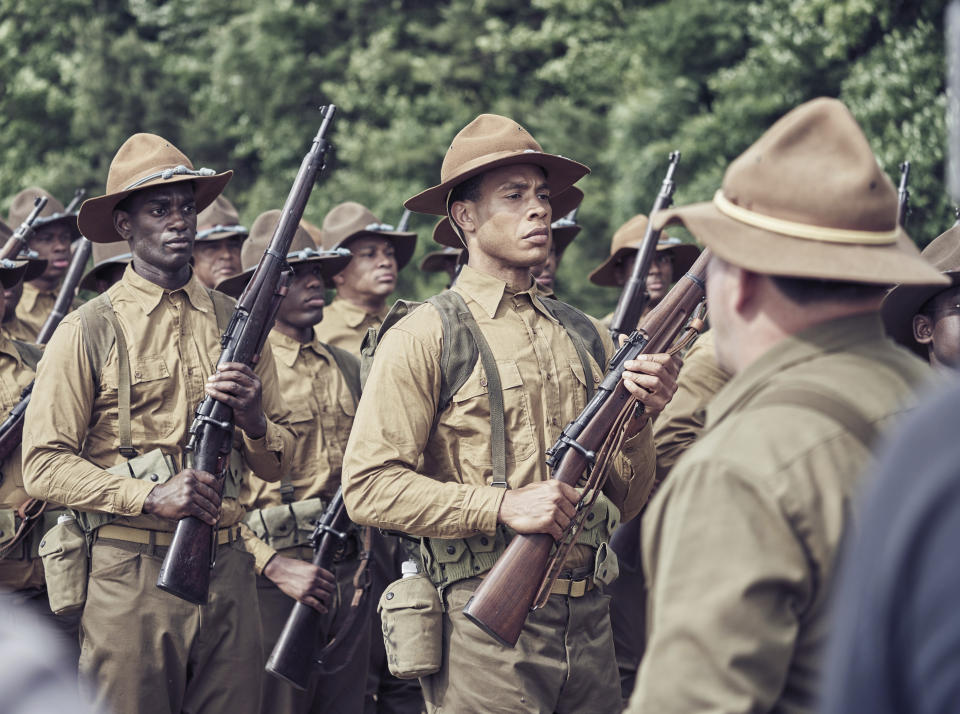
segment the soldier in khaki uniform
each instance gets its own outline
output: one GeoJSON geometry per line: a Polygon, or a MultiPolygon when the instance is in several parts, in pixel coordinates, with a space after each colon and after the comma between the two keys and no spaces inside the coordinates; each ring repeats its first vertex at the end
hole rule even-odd
{"type": "MultiPolygon", "coordinates": [[[[617,229],[612,239],[609,257],[589,274],[589,281],[597,285],[622,288],[630,277],[636,257],[646,232],[648,221],[646,215],[638,214],[617,229]]],[[[647,278],[646,287],[649,298],[646,308],[647,312],[657,305],[668,292],[675,279],[684,275],[699,255],[699,249],[694,245],[686,244],[675,238],[661,235],[647,278]]],[[[601,319],[604,325],[609,326],[613,312],[601,319]]]]}
{"type": "Polygon", "coordinates": [[[324,219],[322,229],[323,247],[328,250],[343,248],[350,250],[354,257],[346,269],[332,280],[338,296],[325,311],[323,322],[317,328],[318,337],[325,343],[357,354],[369,327],[378,327],[389,310],[386,300],[395,290],[398,271],[412,259],[417,237],[415,233],[396,231],[393,226],[383,223],[366,208],[357,202],[344,202],[331,209],[324,219]]]}
{"type": "Polygon", "coordinates": [[[240,223],[239,215],[233,204],[223,196],[219,196],[212,204],[198,214],[197,221],[197,233],[193,253],[193,265],[194,273],[203,285],[212,289],[220,282],[241,272],[241,250],[249,230],[240,223]]]}
{"type": "Polygon", "coordinates": [[[551,249],[546,260],[542,263],[532,267],[531,272],[540,289],[545,293],[553,294],[555,290],[557,272],[565,251],[582,229],[575,221],[577,209],[576,207],[567,214],[554,221],[551,225],[551,249]]]}
{"type": "Polygon", "coordinates": [[[821,647],[828,630],[827,609],[838,552],[847,530],[860,476],[869,462],[871,445],[915,400],[915,392],[930,376],[930,369],[884,336],[879,311],[886,284],[943,285],[947,280],[922,260],[897,221],[897,191],[879,167],[859,126],[844,105],[833,98],[810,101],[785,115],[728,168],[713,201],[669,210],[654,219],[664,225],[679,221],[713,251],[706,285],[719,365],[734,375],[708,406],[705,432],[675,467],[643,516],[643,561],[649,592],[647,645],[629,712],[814,712],[818,696],[821,647]]]}
{"type": "MultiPolygon", "coordinates": [[[[574,161],[546,153],[522,127],[504,116],[481,115],[456,135],[441,167],[441,183],[406,201],[411,210],[449,216],[470,256],[453,290],[465,303],[497,367],[503,400],[505,473],[495,474],[488,379],[479,362],[446,407],[438,413],[443,333],[439,310],[431,303],[414,311],[385,333],[372,366],[344,459],[344,497],[356,522],[402,531],[421,538],[422,566],[442,597],[442,654],[438,672],[421,677],[428,710],[466,712],[615,712],[620,701],[606,601],[594,573],[608,572],[597,554],[621,515],[628,518],[641,508],[653,483],[654,463],[651,430],[646,418],[635,419],[588,531],[572,551],[548,605],[530,615],[515,649],[504,647],[467,620],[460,612],[513,532],[561,534],[574,512],[579,492],[550,478],[542,453],[587,403],[587,382],[598,382],[606,365],[579,351],[552,311],[560,303],[542,298],[530,275],[530,266],[543,262],[550,248],[549,225],[565,191],[589,170],[574,161]]],[[[627,387],[646,404],[648,416],[658,413],[674,391],[677,362],[665,354],[627,363],[627,387]]],[[[614,347],[601,327],[567,305],[566,319],[578,314],[592,332],[606,362],[614,347]]]]}
{"type": "Polygon", "coordinates": [[[22,296],[16,308],[17,315],[30,331],[30,341],[34,340],[51,311],[58,295],[58,286],[69,265],[72,243],[80,235],[76,214],[64,214],[64,206],[50,194],[41,188],[33,187],[23,190],[14,197],[7,222],[16,229],[33,211],[35,198],[41,196],[49,199],[34,223],[34,232],[27,242],[27,248],[37,254],[39,258],[48,261],[44,274],[24,283],[22,296]]]}
{"type": "Polygon", "coordinates": [[[117,242],[113,243],[92,243],[92,252],[93,266],[82,276],[77,289],[100,293],[104,292],[115,283],[120,281],[132,257],[129,247],[125,242],[117,242]]]}
{"type": "MultiPolygon", "coordinates": [[[[352,259],[348,251],[318,251],[307,231],[301,226],[295,236],[286,260],[296,273],[277,312],[276,323],[268,338],[276,359],[281,398],[289,406],[296,439],[288,474],[278,482],[267,482],[250,473],[244,481],[239,500],[248,512],[244,520],[257,536],[246,544],[255,557],[265,664],[290,613],[295,598],[303,599],[298,571],[320,570],[310,563],[313,553],[308,538],[339,486],[343,456],[359,390],[359,362],[356,356],[318,341],[314,327],[323,317],[325,283],[352,259]]],[[[264,671],[260,710],[264,714],[307,712],[362,712],[368,662],[369,622],[352,635],[361,641],[347,666],[334,676],[315,677],[306,693],[297,690],[264,671]]],[[[256,218],[243,249],[244,272],[219,284],[218,289],[236,297],[242,292],[279,223],[281,212],[273,209],[256,218]]],[[[342,622],[354,593],[353,581],[360,565],[361,545],[355,532],[336,563],[338,592],[329,616],[325,620],[325,633],[342,622]]],[[[305,602],[326,613],[327,609],[308,598],[305,602]]]]}
{"type": "MultiPolygon", "coordinates": [[[[4,298],[4,308],[0,313],[0,335],[4,335],[9,338],[31,343],[36,339],[36,333],[16,315],[16,308],[21,298],[25,283],[43,274],[46,269],[46,261],[38,258],[25,259],[26,266],[20,278],[14,281],[7,280],[3,286],[4,298]]],[[[0,220],[0,241],[5,241],[13,232],[0,220]]]]}
{"type": "Polygon", "coordinates": [[[459,268],[465,258],[463,249],[446,246],[440,250],[428,252],[419,263],[419,268],[422,272],[433,273],[445,272],[448,276],[447,287],[452,285],[458,273],[459,268]]]}
{"type": "Polygon", "coordinates": [[[951,281],[946,290],[938,287],[900,285],[893,288],[884,300],[882,313],[887,333],[899,343],[912,350],[939,370],[950,372],[960,369],[960,225],[955,225],[932,241],[920,254],[951,281]]]}
{"type": "MultiPolygon", "coordinates": [[[[106,195],[85,201],[78,218],[84,234],[95,242],[128,242],[133,257],[120,282],[64,319],[48,345],[39,368],[23,434],[24,482],[29,495],[73,508],[92,541],[86,597],[83,609],[80,669],[96,690],[96,698],[116,712],[253,712],[259,697],[261,646],[256,607],[254,566],[237,533],[243,510],[238,501],[240,469],[245,461],[262,479],[278,479],[287,471],[284,459],[293,446],[289,410],[282,406],[272,352],[267,345],[254,371],[237,362],[215,366],[220,353],[220,335],[234,308],[230,298],[200,286],[190,267],[197,210],[210,205],[232,174],[194,169],[184,154],[158,135],[135,134],[120,147],[110,166],[106,195]],[[157,575],[177,520],[190,514],[215,527],[217,549],[207,604],[194,605],[156,588],[157,575]],[[231,406],[237,431],[229,470],[222,486],[211,474],[186,467],[184,450],[195,409],[207,394],[231,406]]],[[[315,598],[328,599],[332,582],[314,593],[315,598]]]]}

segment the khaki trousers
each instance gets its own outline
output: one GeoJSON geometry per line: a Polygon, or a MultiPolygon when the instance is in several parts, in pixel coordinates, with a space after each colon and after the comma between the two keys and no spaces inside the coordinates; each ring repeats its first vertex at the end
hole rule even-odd
{"type": "Polygon", "coordinates": [[[209,603],[195,606],[156,587],[156,582],[166,548],[102,539],[92,545],[88,594],[81,620],[80,672],[94,689],[97,704],[115,714],[243,714],[256,712],[260,693],[261,642],[252,556],[235,544],[218,547],[216,566],[211,574],[209,603]]]}
{"type": "MultiPolygon", "coordinates": [[[[264,666],[278,639],[295,602],[264,576],[257,578],[259,608],[264,647],[260,670],[263,680],[260,710],[261,714],[358,714],[363,711],[370,647],[369,622],[359,623],[353,637],[359,638],[357,646],[346,666],[332,675],[316,674],[308,689],[301,692],[288,683],[266,672],[264,666]]],[[[335,570],[338,588],[332,611],[324,616],[321,631],[321,641],[317,643],[317,651],[335,634],[343,622],[354,593],[353,579],[361,561],[356,556],[336,565],[335,570]]],[[[307,560],[312,560],[312,550],[308,548],[297,548],[280,551],[281,555],[307,560]]]]}
{"type": "Polygon", "coordinates": [[[545,607],[530,614],[515,648],[504,647],[463,616],[462,609],[480,583],[477,577],[450,586],[444,593],[443,664],[439,673],[421,679],[428,712],[470,713],[607,714],[621,710],[620,690],[609,616],[608,598],[598,588],[577,599],[553,594],[545,607]]]}

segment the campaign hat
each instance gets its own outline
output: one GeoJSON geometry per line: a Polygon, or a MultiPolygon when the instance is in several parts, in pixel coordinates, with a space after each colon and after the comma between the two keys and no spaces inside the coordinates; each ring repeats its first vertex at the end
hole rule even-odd
{"type": "Polygon", "coordinates": [[[64,205],[48,192],[40,187],[29,187],[16,194],[12,200],[7,219],[7,223],[15,228],[19,227],[29,216],[34,208],[36,198],[43,197],[48,200],[32,224],[35,229],[56,224],[62,224],[71,230],[74,238],[78,237],[80,233],[75,213],[66,214],[64,205]]]}
{"type": "MultiPolygon", "coordinates": [[[[610,254],[606,260],[589,274],[589,281],[597,285],[619,287],[616,275],[618,266],[635,255],[642,244],[648,225],[648,217],[642,214],[638,214],[626,222],[615,232],[611,242],[610,254]]],[[[685,243],[679,239],[661,234],[656,247],[657,252],[670,252],[673,257],[674,278],[678,278],[687,272],[701,252],[694,244],[685,243]]]]}
{"type": "Polygon", "coordinates": [[[397,231],[393,225],[383,223],[367,208],[358,202],[348,201],[339,204],[330,210],[325,216],[321,230],[322,246],[329,251],[338,248],[349,248],[349,242],[362,237],[376,237],[385,238],[393,244],[398,267],[400,270],[412,259],[418,234],[407,231],[397,231]]]}
{"type": "Polygon", "coordinates": [[[197,230],[195,242],[215,241],[233,237],[239,237],[244,240],[249,234],[249,229],[241,224],[238,212],[231,202],[221,194],[208,206],[199,213],[197,219],[197,230]]]}
{"type": "Polygon", "coordinates": [[[82,290],[97,291],[97,283],[106,270],[111,266],[117,264],[129,264],[133,257],[127,241],[108,243],[93,243],[91,253],[93,261],[93,266],[83,276],[78,284],[78,289],[82,290]]]}

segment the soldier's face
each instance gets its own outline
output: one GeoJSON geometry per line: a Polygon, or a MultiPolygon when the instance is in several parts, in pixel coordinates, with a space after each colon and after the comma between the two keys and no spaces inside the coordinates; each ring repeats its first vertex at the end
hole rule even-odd
{"type": "Polygon", "coordinates": [[[114,210],[114,223],[119,234],[129,242],[134,259],[135,268],[142,262],[161,272],[177,272],[188,266],[192,256],[197,220],[193,186],[189,181],[165,186],[153,187],[135,192],[125,201],[125,208],[114,210]]]}
{"type": "Polygon", "coordinates": [[[930,361],[932,365],[960,371],[960,285],[944,291],[932,298],[925,311],[926,314],[918,315],[914,318],[914,331],[916,340],[928,347],[930,361]]]}
{"type": "Polygon", "coordinates": [[[65,273],[69,265],[71,244],[73,237],[73,232],[65,225],[58,223],[38,227],[27,243],[29,248],[38,253],[39,257],[48,261],[46,269],[40,279],[56,281],[65,273]]]}
{"type": "MultiPolygon", "coordinates": [[[[533,165],[515,165],[492,170],[485,174],[480,187],[480,198],[476,201],[462,201],[468,212],[468,240],[474,239],[477,249],[492,262],[507,268],[530,268],[544,263],[548,258],[551,246],[550,229],[552,214],[549,189],[542,169],[533,165]]],[[[471,258],[475,248],[471,247],[471,258]]]]}
{"type": "Polygon", "coordinates": [[[215,288],[219,282],[242,271],[241,260],[242,237],[234,236],[217,240],[196,242],[193,249],[194,271],[198,279],[209,288],[215,288]]]}
{"type": "Polygon", "coordinates": [[[347,246],[353,257],[344,270],[333,278],[338,290],[343,289],[356,294],[373,297],[387,297],[395,290],[398,271],[398,266],[393,243],[385,238],[369,236],[351,240],[347,246]]]}
{"type": "Polygon", "coordinates": [[[286,295],[280,304],[277,314],[277,321],[291,326],[299,330],[311,327],[322,320],[325,303],[325,285],[320,265],[316,263],[303,263],[293,265],[295,273],[286,295]]]}
{"type": "MultiPolygon", "coordinates": [[[[666,295],[673,281],[673,254],[671,250],[655,252],[646,280],[646,288],[649,295],[651,305],[656,305],[666,295]]],[[[631,255],[615,266],[615,278],[619,286],[625,285],[632,273],[638,251],[634,251],[631,255]]]]}

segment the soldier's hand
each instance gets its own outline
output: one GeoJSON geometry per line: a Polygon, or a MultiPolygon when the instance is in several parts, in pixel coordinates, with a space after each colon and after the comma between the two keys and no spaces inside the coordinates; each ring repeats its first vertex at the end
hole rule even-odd
{"type": "Polygon", "coordinates": [[[673,397],[677,389],[677,378],[682,362],[681,358],[664,353],[639,355],[637,359],[626,361],[623,381],[626,387],[645,407],[642,415],[627,424],[627,437],[631,436],[639,431],[648,420],[656,417],[673,397]]]}
{"type": "Polygon", "coordinates": [[[519,533],[549,533],[555,540],[559,540],[576,511],[576,506],[580,499],[580,493],[572,487],[552,479],[515,489],[509,489],[505,492],[498,515],[498,522],[503,523],[519,533]]]}
{"type": "Polygon", "coordinates": [[[209,377],[205,389],[206,393],[221,402],[225,403],[233,409],[235,423],[252,439],[261,438],[266,432],[266,423],[261,404],[261,381],[254,371],[244,364],[235,362],[227,362],[217,368],[217,372],[209,377]]]}
{"type": "Polygon", "coordinates": [[[308,562],[276,555],[268,563],[262,574],[273,582],[285,594],[321,613],[327,613],[336,585],[335,576],[327,570],[308,562]]]}
{"type": "Polygon", "coordinates": [[[212,526],[216,524],[219,514],[221,500],[220,485],[216,478],[208,472],[191,469],[185,469],[174,476],[168,481],[153,488],[144,502],[141,512],[172,520],[178,520],[184,517],[193,516],[212,526]]]}

